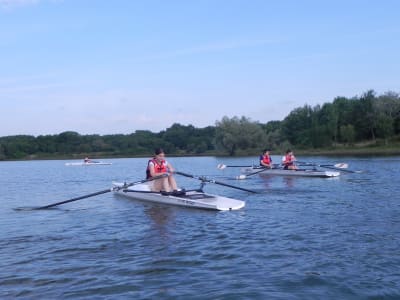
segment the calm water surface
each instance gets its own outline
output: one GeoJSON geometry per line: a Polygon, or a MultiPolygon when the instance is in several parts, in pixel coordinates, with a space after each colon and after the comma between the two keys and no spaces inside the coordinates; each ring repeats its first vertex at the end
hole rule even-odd
{"type": "MultiPolygon", "coordinates": [[[[400,157],[370,158],[306,158],[301,160],[323,163],[348,162],[351,169],[366,171],[360,174],[343,173],[339,178],[323,179],[318,178],[252,177],[246,180],[235,180],[241,169],[228,168],[223,171],[216,169],[217,163],[234,164],[251,164],[257,161],[257,157],[233,158],[202,157],[198,158],[169,158],[170,162],[180,171],[197,175],[203,175],[234,185],[256,190],[260,194],[252,194],[212,184],[205,186],[206,191],[244,200],[247,206],[240,211],[217,212],[149,204],[113,196],[109,193],[66,204],[54,209],[35,211],[16,211],[16,207],[40,206],[103,190],[111,186],[113,180],[130,182],[143,179],[147,159],[111,159],[112,166],[66,167],[64,161],[0,162],[0,299],[197,299],[400,299],[400,157]]],[[[184,177],[176,177],[182,187],[197,187],[200,182],[184,177]]]]}

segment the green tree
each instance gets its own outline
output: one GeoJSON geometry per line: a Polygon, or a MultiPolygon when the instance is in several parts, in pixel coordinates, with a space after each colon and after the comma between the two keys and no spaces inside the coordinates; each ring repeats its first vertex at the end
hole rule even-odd
{"type": "Polygon", "coordinates": [[[291,144],[295,145],[308,146],[312,146],[311,132],[312,124],[312,115],[313,111],[311,107],[306,105],[301,108],[297,108],[290,112],[288,116],[283,120],[282,128],[282,132],[289,142],[291,144]]]}
{"type": "Polygon", "coordinates": [[[353,124],[355,131],[357,140],[375,140],[375,130],[377,121],[377,117],[376,112],[374,109],[375,92],[372,90],[370,90],[365,93],[356,101],[355,106],[353,112],[353,118],[351,124],[353,124]]]}
{"type": "Polygon", "coordinates": [[[393,123],[393,119],[383,114],[380,114],[377,120],[376,127],[376,133],[377,137],[382,138],[385,140],[385,144],[387,144],[387,141],[389,137],[393,135],[394,130],[393,123]]]}
{"type": "Polygon", "coordinates": [[[342,125],[340,128],[340,134],[342,138],[343,142],[344,142],[350,145],[354,143],[355,137],[355,133],[354,126],[349,124],[347,125],[342,125]]]}
{"type": "Polygon", "coordinates": [[[51,135],[39,135],[36,139],[36,140],[38,147],[38,151],[42,153],[55,153],[57,148],[56,144],[56,140],[55,136],[51,135]]]}
{"type": "Polygon", "coordinates": [[[353,113],[356,100],[354,99],[348,99],[344,97],[336,97],[332,103],[336,112],[337,112],[337,128],[338,132],[337,133],[338,135],[336,139],[338,141],[342,141],[341,133],[340,129],[341,127],[352,123],[353,119],[353,113]]]}
{"type": "Polygon", "coordinates": [[[282,132],[282,121],[269,121],[269,122],[265,124],[261,124],[261,126],[266,135],[266,147],[272,149],[280,149],[282,144],[285,142],[285,137],[283,133],[282,132]]]}
{"type": "Polygon", "coordinates": [[[7,158],[5,151],[5,148],[1,142],[0,145],[0,160],[3,160],[7,158]]]}
{"type": "Polygon", "coordinates": [[[222,120],[216,122],[216,130],[215,141],[218,148],[222,149],[232,156],[239,150],[260,148],[265,147],[266,140],[266,136],[260,125],[243,116],[244,117],[239,118],[235,116],[231,119],[225,116],[222,120]]]}
{"type": "Polygon", "coordinates": [[[81,142],[81,138],[79,133],[72,131],[65,131],[67,132],[63,132],[57,136],[56,140],[57,148],[57,152],[62,153],[69,154],[78,152],[78,149],[81,142]]]}
{"type": "Polygon", "coordinates": [[[165,141],[169,143],[182,150],[186,149],[186,146],[190,137],[194,135],[195,129],[192,125],[185,126],[177,123],[174,123],[171,127],[166,130],[162,137],[165,141]]]}
{"type": "Polygon", "coordinates": [[[400,99],[399,94],[392,92],[388,92],[383,95],[377,98],[374,102],[374,110],[377,116],[376,133],[377,137],[384,138],[386,143],[388,138],[398,132],[396,126],[396,120],[400,120],[400,99]]]}
{"type": "Polygon", "coordinates": [[[334,104],[330,103],[325,103],[322,107],[318,114],[318,124],[320,124],[324,127],[323,129],[323,133],[325,142],[321,144],[326,145],[333,143],[331,142],[337,143],[338,135],[338,125],[339,115],[337,109],[334,104]]]}

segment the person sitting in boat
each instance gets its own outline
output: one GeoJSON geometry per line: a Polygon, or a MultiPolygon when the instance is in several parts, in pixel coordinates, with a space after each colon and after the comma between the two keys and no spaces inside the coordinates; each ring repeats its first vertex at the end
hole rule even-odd
{"type": "Polygon", "coordinates": [[[272,159],[270,155],[270,151],[269,149],[265,149],[262,154],[259,158],[260,162],[260,166],[267,168],[272,168],[272,159]]]}
{"type": "Polygon", "coordinates": [[[297,166],[295,164],[296,159],[293,153],[289,148],[286,152],[286,156],[285,154],[282,158],[282,164],[284,167],[284,169],[295,170],[297,169],[297,166]]]}
{"type": "Polygon", "coordinates": [[[167,174],[168,176],[152,181],[152,187],[151,185],[152,190],[157,192],[161,191],[166,193],[173,192],[177,193],[178,191],[177,184],[173,175],[174,169],[170,163],[165,160],[165,154],[162,148],[157,148],[154,153],[155,155],[152,159],[148,161],[146,172],[146,179],[148,179],[162,175],[167,174]]]}
{"type": "Polygon", "coordinates": [[[84,163],[91,163],[92,161],[87,157],[84,158],[84,163]]]}

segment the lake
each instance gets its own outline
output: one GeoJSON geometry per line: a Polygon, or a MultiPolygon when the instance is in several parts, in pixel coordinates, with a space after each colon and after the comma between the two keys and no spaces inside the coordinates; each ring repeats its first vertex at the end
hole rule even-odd
{"type": "MultiPolygon", "coordinates": [[[[351,157],[306,157],[298,160],[320,163],[347,162],[350,170],[363,170],[362,173],[343,173],[338,178],[263,177],[256,175],[244,180],[233,179],[240,174],[240,168],[216,169],[217,164],[242,165],[257,163],[257,157],[227,158],[206,157],[182,158],[167,158],[177,169],[188,174],[200,175],[233,185],[258,191],[254,194],[211,183],[206,185],[204,191],[247,201],[242,210],[219,212],[144,203],[115,196],[109,193],[72,202],[47,210],[15,210],[15,208],[40,206],[108,189],[113,181],[135,182],[144,178],[147,158],[104,159],[113,165],[95,166],[65,166],[66,160],[0,162],[0,299],[7,299],[292,299],[400,299],[400,157],[361,158],[351,157]]],[[[199,187],[199,181],[177,175],[179,185],[186,188],[199,187]]],[[[276,163],[280,157],[272,156],[276,163]]]]}

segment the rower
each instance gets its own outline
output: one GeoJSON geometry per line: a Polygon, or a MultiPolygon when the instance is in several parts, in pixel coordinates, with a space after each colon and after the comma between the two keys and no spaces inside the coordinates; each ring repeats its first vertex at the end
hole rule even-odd
{"type": "Polygon", "coordinates": [[[270,150],[268,149],[264,149],[262,155],[261,154],[259,158],[260,162],[260,166],[271,169],[272,159],[270,155],[270,150]]]}
{"type": "Polygon", "coordinates": [[[293,150],[288,149],[286,152],[286,156],[285,154],[282,158],[282,164],[284,167],[284,169],[295,170],[297,169],[297,166],[295,164],[296,159],[292,151],[293,150]]]}
{"type": "Polygon", "coordinates": [[[178,190],[176,181],[172,173],[175,171],[173,167],[169,162],[165,160],[165,154],[163,148],[157,148],[154,153],[154,157],[148,161],[148,165],[146,171],[146,178],[148,179],[165,174],[168,176],[157,179],[152,182],[151,190],[159,192],[168,193],[172,192],[175,194],[179,194],[180,190],[178,190]]]}

